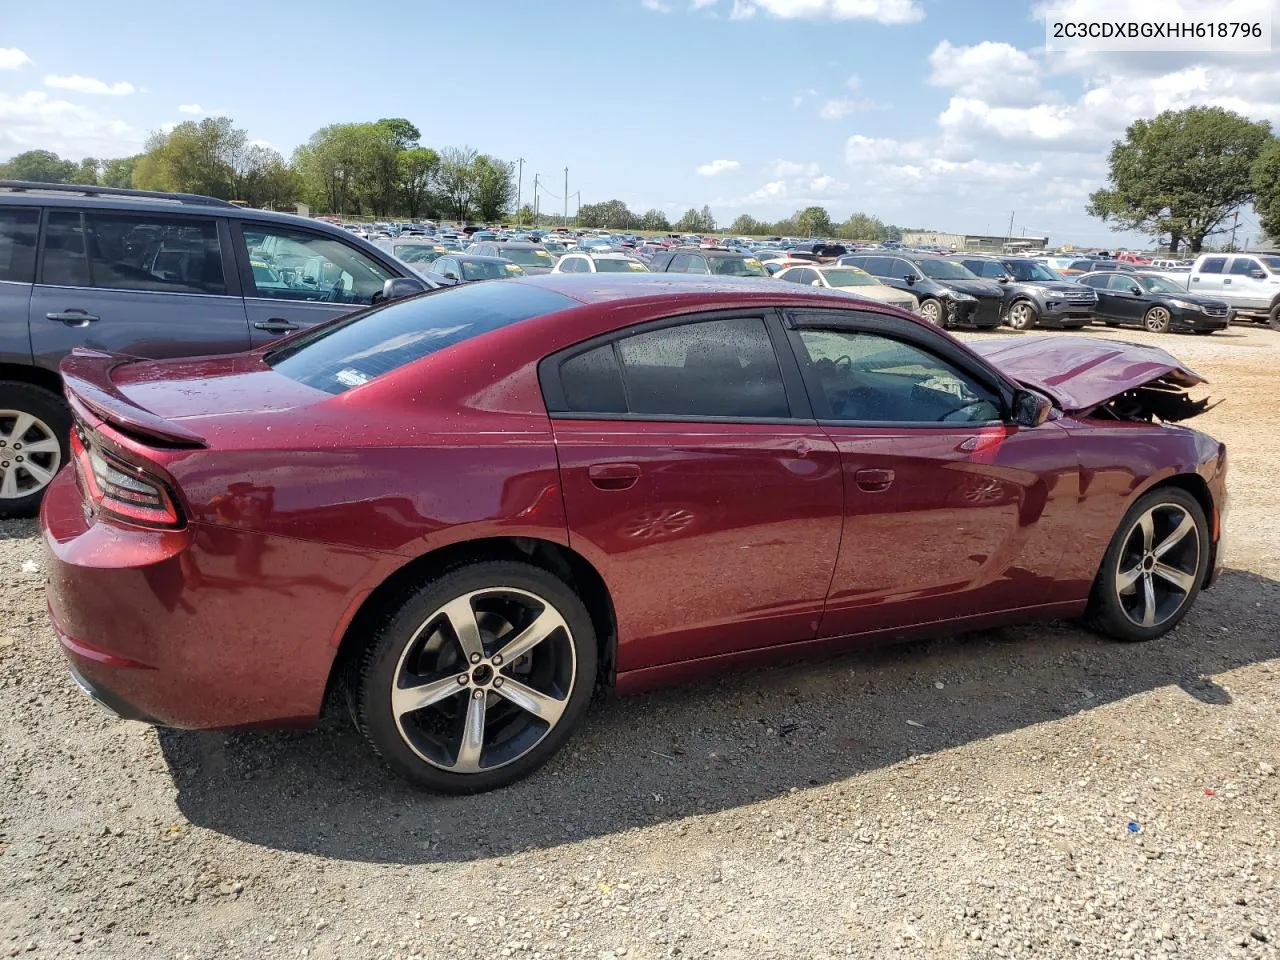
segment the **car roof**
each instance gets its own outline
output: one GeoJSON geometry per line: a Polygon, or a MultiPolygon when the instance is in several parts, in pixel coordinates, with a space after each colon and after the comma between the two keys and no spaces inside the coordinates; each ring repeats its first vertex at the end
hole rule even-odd
{"type": "Polygon", "coordinates": [[[824,289],[800,287],[792,283],[759,277],[712,276],[695,274],[648,273],[560,274],[554,273],[508,281],[546,288],[584,304],[631,302],[636,303],[674,298],[687,299],[712,310],[720,300],[726,307],[748,303],[755,305],[783,305],[800,299],[813,302],[815,306],[851,307],[864,308],[870,303],[866,298],[824,289]]]}
{"type": "Polygon", "coordinates": [[[573,251],[564,255],[582,257],[594,260],[635,260],[636,258],[624,253],[612,251],[573,251]]]}
{"type": "Polygon", "coordinates": [[[474,262],[510,263],[507,259],[502,257],[471,254],[464,253],[462,254],[452,254],[450,258],[459,261],[474,262]]]}

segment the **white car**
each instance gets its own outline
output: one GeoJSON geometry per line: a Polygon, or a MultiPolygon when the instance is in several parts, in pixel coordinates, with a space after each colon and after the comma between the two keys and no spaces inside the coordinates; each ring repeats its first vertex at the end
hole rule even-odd
{"type": "Polygon", "coordinates": [[[632,272],[649,272],[645,264],[635,258],[625,254],[613,252],[579,251],[571,251],[562,255],[550,273],[557,274],[563,273],[632,272]]]}
{"type": "Polygon", "coordinates": [[[919,301],[915,296],[882,283],[875,277],[858,267],[835,265],[831,266],[817,265],[789,267],[775,274],[775,279],[814,286],[840,290],[871,299],[914,313],[919,313],[919,301]]]}

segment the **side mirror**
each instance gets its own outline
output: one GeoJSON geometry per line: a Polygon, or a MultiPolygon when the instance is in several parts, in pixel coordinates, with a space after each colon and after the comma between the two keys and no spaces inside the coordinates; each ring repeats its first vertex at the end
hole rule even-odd
{"type": "Polygon", "coordinates": [[[997,282],[1001,284],[1008,284],[1011,280],[1010,276],[1005,275],[998,278],[997,282]]]}
{"type": "Polygon", "coordinates": [[[428,288],[426,284],[414,278],[406,277],[394,277],[386,280],[379,298],[379,302],[411,296],[426,291],[428,288]]]}
{"type": "Polygon", "coordinates": [[[1130,292],[1135,295],[1142,295],[1143,291],[1139,285],[1134,284],[1130,288],[1130,292]]]}
{"type": "Polygon", "coordinates": [[[1049,419],[1052,409],[1052,404],[1049,399],[1039,394],[1026,390],[1017,390],[1014,396],[1013,407],[1013,417],[1016,424],[1027,427],[1037,427],[1043,424],[1049,419]]]}
{"type": "Polygon", "coordinates": [[[457,282],[459,279],[458,275],[452,270],[446,270],[442,275],[447,279],[457,282]]]}
{"type": "Polygon", "coordinates": [[[1250,270],[1249,276],[1254,279],[1263,280],[1267,278],[1268,274],[1262,270],[1250,270]]]}
{"type": "Polygon", "coordinates": [[[916,282],[916,277],[912,274],[903,276],[905,277],[903,278],[908,285],[914,285],[916,282]]]}
{"type": "Polygon", "coordinates": [[[820,287],[823,285],[821,279],[816,279],[811,281],[810,285],[816,287],[820,287]]]}

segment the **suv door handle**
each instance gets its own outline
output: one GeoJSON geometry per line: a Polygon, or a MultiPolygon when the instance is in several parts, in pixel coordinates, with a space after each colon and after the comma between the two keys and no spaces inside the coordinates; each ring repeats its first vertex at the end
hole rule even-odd
{"type": "Polygon", "coordinates": [[[603,463],[589,465],[588,476],[592,484],[602,490],[625,490],[635,485],[640,475],[640,467],[633,463],[603,463]]]}
{"type": "Polygon", "coordinates": [[[895,472],[890,469],[862,469],[855,473],[854,478],[857,485],[862,491],[872,493],[885,491],[890,487],[895,478],[895,472]]]}
{"type": "Polygon", "coordinates": [[[299,325],[280,318],[272,318],[265,321],[259,321],[254,323],[254,328],[273,333],[286,333],[300,329],[299,325]]]}
{"type": "Polygon", "coordinates": [[[1232,280],[1229,278],[1224,278],[1223,281],[1223,285],[1227,285],[1231,284],[1232,280]]]}
{"type": "Polygon", "coordinates": [[[46,319],[63,323],[70,326],[84,326],[91,322],[99,321],[100,317],[88,313],[80,308],[72,308],[62,312],[52,312],[46,313],[46,319]]]}

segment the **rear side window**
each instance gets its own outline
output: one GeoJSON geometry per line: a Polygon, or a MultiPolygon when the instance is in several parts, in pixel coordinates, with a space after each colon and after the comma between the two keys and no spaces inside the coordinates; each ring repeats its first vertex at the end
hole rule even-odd
{"type": "Polygon", "coordinates": [[[1200,267],[1198,272],[1205,274],[1221,274],[1226,263],[1226,257],[1211,257],[1204,260],[1200,267]]]}
{"type": "Polygon", "coordinates": [[[41,267],[41,282],[50,285],[81,286],[91,286],[87,259],[82,217],[79,212],[58,211],[54,210],[48,215],[41,267]]]}
{"type": "Polygon", "coordinates": [[[566,411],[585,413],[627,413],[625,394],[613,344],[609,343],[573,357],[563,363],[560,368],[560,378],[564,393],[566,411]]]}
{"type": "Polygon", "coordinates": [[[3,208],[0,212],[0,281],[23,283],[32,283],[34,279],[35,249],[38,230],[39,211],[35,209],[3,208]]]}
{"type": "Polygon", "coordinates": [[[86,213],[86,238],[92,283],[94,287],[161,292],[196,293],[220,295],[227,293],[216,221],[211,219],[165,218],[128,214],[86,213]]]}
{"type": "Polygon", "coordinates": [[[447,288],[419,297],[404,300],[321,327],[312,334],[293,339],[265,356],[268,364],[279,373],[304,384],[336,395],[447,347],[524,320],[577,306],[578,302],[549,291],[513,284],[486,283],[447,288]]]}

